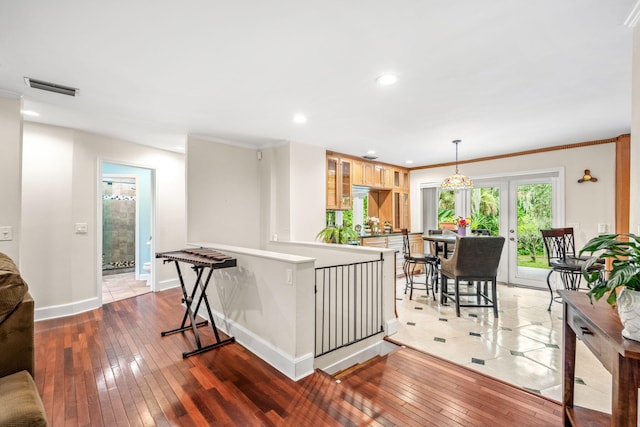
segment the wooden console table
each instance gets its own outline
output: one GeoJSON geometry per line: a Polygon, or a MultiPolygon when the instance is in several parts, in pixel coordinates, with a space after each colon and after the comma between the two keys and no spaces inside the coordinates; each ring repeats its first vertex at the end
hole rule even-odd
{"type": "Polygon", "coordinates": [[[609,425],[614,426],[637,426],[637,416],[640,357],[640,343],[623,338],[621,334],[622,326],[616,311],[603,300],[591,304],[587,295],[582,292],[560,290],[559,293],[564,302],[563,351],[563,406],[565,426],[609,425]],[[576,337],[580,338],[589,349],[612,375],[612,415],[573,405],[576,345],[576,337]]]}

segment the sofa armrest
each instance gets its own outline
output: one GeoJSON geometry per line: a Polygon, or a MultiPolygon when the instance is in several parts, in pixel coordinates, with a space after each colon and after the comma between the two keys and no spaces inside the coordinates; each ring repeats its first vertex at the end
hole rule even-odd
{"type": "Polygon", "coordinates": [[[14,310],[0,325],[0,365],[0,377],[15,373],[24,370],[28,371],[34,378],[34,300],[28,291],[23,299],[14,310]]]}

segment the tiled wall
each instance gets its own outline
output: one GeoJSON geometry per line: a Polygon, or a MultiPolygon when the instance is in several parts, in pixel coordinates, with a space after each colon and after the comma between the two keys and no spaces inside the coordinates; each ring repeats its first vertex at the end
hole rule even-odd
{"type": "Polygon", "coordinates": [[[134,271],[135,265],[135,213],[136,201],[134,184],[105,181],[103,185],[103,274],[134,271]]]}

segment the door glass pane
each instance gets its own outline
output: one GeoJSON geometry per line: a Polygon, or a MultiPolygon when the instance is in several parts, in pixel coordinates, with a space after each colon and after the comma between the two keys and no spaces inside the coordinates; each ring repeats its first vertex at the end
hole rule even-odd
{"type": "Polygon", "coordinates": [[[549,183],[517,185],[517,206],[518,268],[541,268],[548,269],[547,259],[544,250],[543,242],[540,230],[550,228],[552,223],[552,185],[549,183]]]}
{"type": "Polygon", "coordinates": [[[488,230],[491,236],[499,236],[500,200],[500,189],[497,187],[477,187],[471,190],[471,206],[470,208],[472,221],[471,226],[472,230],[476,229],[488,230]]]}
{"type": "Polygon", "coordinates": [[[441,229],[442,227],[441,223],[453,223],[455,216],[455,194],[453,190],[447,191],[440,191],[438,198],[438,225],[441,229]]]}

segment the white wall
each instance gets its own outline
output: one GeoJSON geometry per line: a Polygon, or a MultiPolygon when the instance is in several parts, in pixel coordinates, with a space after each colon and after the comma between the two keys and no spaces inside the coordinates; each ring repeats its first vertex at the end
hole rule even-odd
{"type": "Polygon", "coordinates": [[[633,37],[632,76],[631,137],[631,143],[630,200],[630,223],[629,221],[630,232],[640,235],[640,189],[638,185],[640,182],[640,24],[634,28],[633,37]]]}
{"type": "Polygon", "coordinates": [[[314,241],[318,232],[325,227],[326,191],[326,149],[308,145],[292,143],[291,148],[290,208],[291,226],[290,241],[314,241]]]}
{"type": "Polygon", "coordinates": [[[282,241],[314,241],[316,235],[325,225],[325,149],[319,147],[296,143],[284,143],[262,150],[263,156],[260,166],[262,201],[261,209],[262,215],[262,234],[261,247],[265,247],[268,241],[275,238],[282,241]]]}
{"type": "Polygon", "coordinates": [[[20,265],[20,247],[19,243],[21,235],[21,168],[22,142],[21,99],[9,99],[0,97],[0,159],[2,159],[2,166],[0,166],[0,183],[0,226],[12,226],[13,239],[9,241],[0,241],[0,251],[12,258],[16,264],[20,265]]]}
{"type": "Polygon", "coordinates": [[[187,147],[187,220],[189,241],[207,241],[251,248],[258,248],[260,244],[260,215],[261,197],[257,153],[255,149],[241,147],[207,141],[189,136],[187,147]]]}
{"type": "Polygon", "coordinates": [[[325,150],[316,146],[286,142],[260,150],[261,160],[257,157],[258,150],[208,141],[190,137],[187,151],[188,233],[190,241],[206,241],[253,248],[264,248],[269,240],[277,236],[278,240],[313,241],[317,233],[325,226],[325,150]]]}
{"type": "Polygon", "coordinates": [[[277,236],[279,240],[290,241],[292,232],[291,227],[291,157],[290,144],[288,143],[273,148],[273,162],[262,164],[270,170],[273,178],[272,185],[269,190],[271,192],[262,196],[269,198],[272,202],[273,209],[268,213],[274,217],[272,222],[274,227],[268,235],[272,239],[277,236]]]}
{"type": "MultiPolygon", "coordinates": [[[[101,202],[99,165],[101,160],[155,169],[156,183],[154,250],[158,251],[173,250],[186,244],[184,180],[184,155],[74,130],[32,123],[25,123],[24,130],[22,211],[23,231],[21,242],[21,271],[29,285],[37,306],[36,318],[60,316],[94,308],[100,305],[101,293],[99,242],[98,208],[101,202]],[[74,223],[83,222],[88,224],[88,234],[75,234],[74,223]]],[[[175,283],[175,272],[157,260],[153,266],[157,283],[175,283]]]]}
{"type": "MultiPolygon", "coordinates": [[[[540,170],[554,168],[564,168],[565,178],[565,224],[579,224],[579,228],[576,232],[576,246],[581,247],[590,238],[597,234],[599,223],[610,224],[610,230],[614,230],[615,220],[614,192],[615,184],[615,143],[604,144],[500,159],[459,165],[460,171],[471,178],[498,174],[540,170]],[[598,182],[577,184],[577,180],[582,177],[585,169],[590,169],[593,175],[598,178],[598,182]]],[[[453,173],[454,166],[411,171],[411,213],[412,231],[422,231],[421,199],[420,186],[424,183],[439,183],[447,175],[453,173]]]]}

